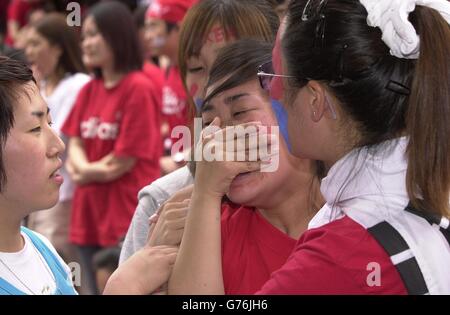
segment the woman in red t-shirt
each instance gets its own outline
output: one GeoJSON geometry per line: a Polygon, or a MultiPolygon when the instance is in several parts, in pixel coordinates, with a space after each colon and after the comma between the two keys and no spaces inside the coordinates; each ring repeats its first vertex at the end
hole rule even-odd
{"type": "MultiPolygon", "coordinates": [[[[286,141],[279,139],[279,155],[271,156],[273,170],[262,170],[269,165],[262,166],[260,172],[258,162],[255,169],[235,168],[239,162],[228,161],[222,162],[196,161],[195,183],[191,203],[192,208],[198,196],[208,192],[216,192],[217,200],[202,200],[208,203],[208,210],[214,213],[216,209],[220,209],[221,217],[220,224],[221,234],[218,238],[222,255],[221,263],[224,289],[227,294],[253,294],[269,279],[271,273],[280,267],[290,254],[296,241],[305,230],[309,221],[322,204],[322,200],[318,191],[320,165],[313,161],[293,157],[289,152],[286,141]],[[227,201],[219,203],[224,195],[227,201]],[[227,186],[222,194],[218,191],[227,186]],[[224,172],[233,168],[235,172],[224,172]],[[221,177],[226,173],[229,177],[221,177]],[[297,189],[297,193],[293,194],[293,190],[297,189]]],[[[199,111],[205,128],[219,117],[221,132],[230,126],[242,126],[256,122],[264,126],[277,126],[283,135],[285,120],[279,106],[261,87],[256,75],[257,65],[270,61],[272,44],[250,39],[235,42],[222,49],[212,67],[206,88],[207,94],[203,105],[199,111]]],[[[188,274],[190,269],[192,277],[205,275],[210,272],[206,269],[201,273],[195,272],[204,269],[203,259],[214,258],[208,251],[213,248],[204,247],[203,257],[200,253],[195,267],[184,259],[189,253],[189,247],[180,247],[179,257],[185,264],[179,272],[188,274]]],[[[203,218],[189,212],[187,220],[193,220],[202,226],[203,218]]],[[[189,234],[184,233],[183,242],[195,241],[189,234]]],[[[203,241],[196,239],[197,244],[202,245],[203,241]]]]}
{"type": "MultiPolygon", "coordinates": [[[[84,64],[94,72],[95,78],[82,89],[74,107],[62,129],[63,133],[70,137],[68,148],[69,153],[67,168],[72,178],[78,185],[75,191],[70,232],[70,240],[79,246],[83,255],[82,270],[93,278],[91,262],[94,253],[104,247],[116,245],[126,233],[137,204],[137,193],[143,186],[159,177],[160,137],[157,104],[151,82],[141,71],[142,64],[136,31],[131,14],[123,4],[115,2],[106,2],[92,7],[82,26],[83,41],[82,46],[84,64]]],[[[95,293],[95,285],[91,282],[91,292],[95,293]]]]}
{"type": "MultiPolygon", "coordinates": [[[[190,255],[188,247],[181,245],[183,251],[178,254],[184,265],[177,270],[185,277],[201,278],[211,276],[207,267],[210,259],[222,265],[223,287],[226,294],[253,294],[270,278],[271,273],[281,267],[292,251],[298,238],[306,228],[310,219],[322,203],[318,190],[318,166],[314,161],[295,158],[289,154],[285,141],[279,140],[279,155],[276,149],[271,148],[273,163],[264,167],[275,166],[271,171],[259,171],[259,162],[256,169],[236,169],[237,162],[197,162],[198,168],[195,175],[195,185],[187,220],[194,220],[196,226],[205,226],[203,218],[193,209],[198,197],[221,188],[230,185],[225,193],[216,193],[214,200],[206,200],[209,213],[220,219],[207,225],[209,230],[217,229],[222,232],[211,239],[217,247],[213,248],[205,240],[192,238],[189,234],[183,233],[183,241],[203,248],[193,260],[185,258],[190,255]],[[221,175],[226,168],[236,170],[222,181],[221,175]],[[208,187],[202,186],[206,178],[220,180],[209,183],[208,187]]],[[[260,122],[261,126],[271,127],[271,130],[259,135],[252,133],[249,138],[257,136],[267,139],[267,133],[273,133],[272,127],[284,123],[278,107],[261,87],[256,74],[257,64],[270,61],[272,44],[248,39],[231,44],[220,52],[216,62],[213,66],[207,88],[208,92],[204,104],[200,109],[204,127],[220,119],[221,132],[232,126],[244,127],[260,122]]],[[[148,245],[160,244],[152,243],[160,222],[171,220],[170,224],[175,230],[177,225],[182,229],[186,219],[182,216],[175,220],[169,217],[183,214],[188,203],[184,200],[176,205],[181,211],[164,209],[148,245]]],[[[149,272],[145,267],[128,264],[115,273],[114,279],[126,278],[128,271],[144,268],[141,272],[149,272]]],[[[131,288],[134,280],[127,278],[131,288]]],[[[122,287],[120,292],[125,293],[128,288],[122,287]]],[[[278,137],[271,139],[278,144],[278,137]]],[[[107,286],[114,289],[114,283],[107,286]]],[[[147,283],[152,288],[155,283],[147,283]]],[[[145,283],[140,289],[146,288],[145,283]]]]}

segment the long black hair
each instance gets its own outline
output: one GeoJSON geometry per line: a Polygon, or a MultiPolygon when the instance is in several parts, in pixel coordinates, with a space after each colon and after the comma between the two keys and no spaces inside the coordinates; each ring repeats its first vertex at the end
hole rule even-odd
{"type": "Polygon", "coordinates": [[[25,87],[26,83],[35,82],[31,71],[24,62],[8,58],[9,57],[0,56],[0,192],[2,192],[7,181],[5,168],[3,162],[3,151],[9,134],[14,125],[14,111],[15,103],[22,93],[27,93],[25,87]]]}
{"type": "Polygon", "coordinates": [[[304,86],[308,78],[324,82],[337,99],[343,112],[355,123],[361,141],[354,146],[359,147],[365,146],[374,147],[386,140],[393,139],[403,135],[409,136],[407,182],[408,194],[414,206],[440,214],[449,215],[450,169],[450,27],[437,11],[424,7],[418,7],[410,14],[409,18],[420,38],[421,43],[420,56],[418,60],[402,59],[390,55],[389,49],[382,40],[382,34],[380,29],[367,26],[367,9],[357,0],[331,0],[319,1],[293,0],[288,11],[288,21],[283,43],[283,48],[288,74],[296,77],[288,81],[291,89],[295,90],[304,86]],[[315,7],[304,7],[308,4],[315,3],[315,7]]]}

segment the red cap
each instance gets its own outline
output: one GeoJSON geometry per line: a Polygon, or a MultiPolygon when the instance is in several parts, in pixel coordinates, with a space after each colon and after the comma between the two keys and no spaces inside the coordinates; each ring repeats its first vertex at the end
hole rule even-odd
{"type": "Polygon", "coordinates": [[[175,24],[182,21],[186,13],[198,0],[153,0],[147,11],[146,16],[154,18],[161,19],[167,22],[173,23],[175,24]]]}

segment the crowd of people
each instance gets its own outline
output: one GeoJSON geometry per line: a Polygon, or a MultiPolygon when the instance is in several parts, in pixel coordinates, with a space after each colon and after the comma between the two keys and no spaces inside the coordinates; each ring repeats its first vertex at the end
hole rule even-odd
{"type": "Polygon", "coordinates": [[[193,294],[450,294],[450,99],[450,2],[446,0],[214,0],[80,1],[81,26],[68,24],[67,2],[32,0],[0,1],[0,219],[0,294],[193,294]],[[179,146],[181,129],[193,131],[187,145],[179,146]],[[196,158],[209,150],[215,158],[196,158]],[[196,130],[198,119],[202,130],[196,130]]]}

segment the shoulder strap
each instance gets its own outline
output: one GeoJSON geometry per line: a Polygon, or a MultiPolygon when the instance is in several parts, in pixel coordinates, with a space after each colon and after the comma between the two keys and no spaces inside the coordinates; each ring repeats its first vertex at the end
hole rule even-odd
{"type": "MultiPolygon", "coordinates": [[[[392,225],[385,221],[383,221],[368,229],[368,232],[375,238],[388,254],[399,273],[409,294],[417,295],[430,294],[417,261],[405,240],[397,230],[392,225]]],[[[438,227],[441,232],[450,245],[450,222],[448,218],[431,214],[415,209],[410,202],[405,209],[405,211],[425,219],[430,225],[438,227]]]]}
{"type": "Polygon", "coordinates": [[[450,221],[448,218],[424,212],[425,211],[420,211],[416,209],[411,205],[413,204],[409,204],[405,209],[406,211],[423,218],[424,219],[431,225],[437,226],[446,239],[450,246],[450,221]]]}
{"type": "Polygon", "coordinates": [[[423,295],[429,293],[425,280],[415,257],[404,239],[401,235],[392,225],[385,221],[383,221],[368,229],[368,231],[378,242],[385,250],[399,273],[407,290],[408,294],[413,295],[423,295]]]}
{"type": "Polygon", "coordinates": [[[0,295],[25,295],[27,294],[23,292],[18,289],[2,278],[0,276],[0,295]]]}
{"type": "Polygon", "coordinates": [[[27,234],[30,238],[34,245],[42,255],[47,263],[56,280],[57,292],[56,294],[71,295],[77,294],[71,282],[66,271],[59,260],[55,255],[39,237],[32,231],[22,226],[22,231],[27,234]]]}

